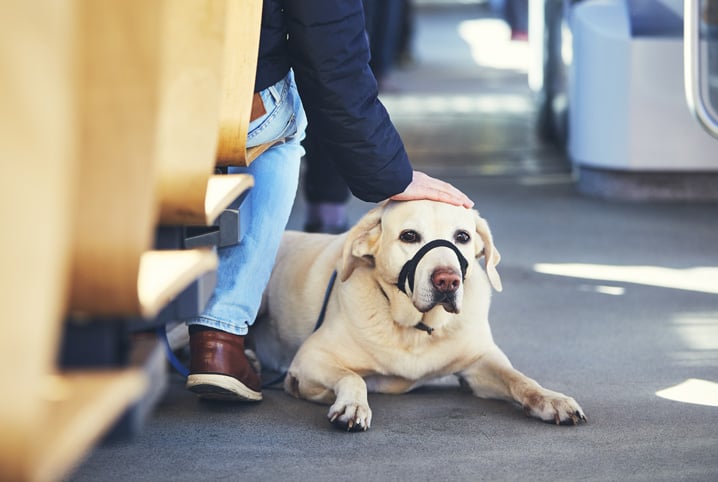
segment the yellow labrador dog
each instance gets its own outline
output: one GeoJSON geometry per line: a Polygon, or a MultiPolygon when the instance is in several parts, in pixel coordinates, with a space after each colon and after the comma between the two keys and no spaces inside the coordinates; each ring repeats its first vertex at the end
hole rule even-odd
{"type": "Polygon", "coordinates": [[[575,399],[545,388],[512,367],[510,361],[493,340],[488,321],[491,287],[501,292],[502,286],[496,267],[500,259],[486,221],[476,211],[431,201],[387,202],[368,212],[349,232],[342,235],[311,234],[287,231],[284,235],[275,268],[265,294],[264,314],[252,330],[261,363],[276,370],[289,369],[283,387],[293,396],[331,405],[327,416],[331,422],[351,430],[367,430],[373,419],[366,392],[403,393],[431,379],[454,374],[479,397],[513,400],[523,406],[526,413],[549,423],[577,424],[587,419],[575,399]],[[324,323],[313,331],[323,304],[324,293],[334,270],[339,274],[327,303],[324,323]],[[477,260],[484,257],[485,273],[477,260]]]}

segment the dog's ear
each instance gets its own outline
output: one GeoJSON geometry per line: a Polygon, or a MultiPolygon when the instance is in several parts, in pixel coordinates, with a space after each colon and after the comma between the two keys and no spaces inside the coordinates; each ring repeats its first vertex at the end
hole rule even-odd
{"type": "Polygon", "coordinates": [[[502,283],[496,268],[500,260],[500,254],[494,245],[492,236],[486,220],[480,217],[478,211],[475,211],[475,215],[476,231],[483,242],[483,248],[482,250],[478,242],[475,244],[476,258],[484,256],[486,270],[490,283],[496,291],[502,291],[502,283]]]}
{"type": "Polygon", "coordinates": [[[342,257],[339,269],[339,276],[341,281],[347,280],[358,264],[363,263],[369,264],[373,263],[374,249],[381,233],[381,218],[385,204],[381,204],[364,215],[360,220],[348,233],[343,246],[342,257]]]}

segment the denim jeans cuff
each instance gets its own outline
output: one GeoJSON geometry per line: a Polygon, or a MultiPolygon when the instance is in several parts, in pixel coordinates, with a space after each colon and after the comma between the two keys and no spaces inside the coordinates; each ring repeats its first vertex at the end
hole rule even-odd
{"type": "Polygon", "coordinates": [[[208,316],[204,315],[199,317],[188,320],[186,325],[200,325],[210,327],[236,335],[245,336],[248,332],[248,327],[247,323],[231,323],[208,316]]]}

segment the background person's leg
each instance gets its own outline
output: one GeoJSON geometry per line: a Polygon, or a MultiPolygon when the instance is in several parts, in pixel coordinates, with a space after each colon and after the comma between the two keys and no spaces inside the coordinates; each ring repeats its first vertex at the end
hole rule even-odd
{"type": "Polygon", "coordinates": [[[346,205],[350,196],[350,192],[344,180],[336,169],[334,163],[320,143],[314,142],[310,131],[303,144],[306,150],[304,175],[303,180],[303,190],[307,205],[307,212],[304,230],[308,232],[316,232],[337,233],[344,232],[348,227],[348,221],[346,211],[346,205]]]}

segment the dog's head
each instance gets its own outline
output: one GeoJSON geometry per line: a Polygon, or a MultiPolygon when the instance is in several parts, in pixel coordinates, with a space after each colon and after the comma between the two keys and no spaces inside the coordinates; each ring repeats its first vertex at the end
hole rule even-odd
{"type": "Polygon", "coordinates": [[[439,202],[425,201],[387,202],[370,211],[349,231],[343,250],[340,277],[344,282],[358,265],[370,265],[385,283],[394,284],[408,295],[417,310],[424,313],[439,305],[451,313],[458,313],[461,309],[464,281],[471,276],[475,265],[472,259],[484,257],[487,275],[492,286],[499,292],[503,288],[496,267],[501,257],[494,246],[488,224],[476,211],[439,202]]]}

